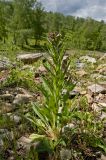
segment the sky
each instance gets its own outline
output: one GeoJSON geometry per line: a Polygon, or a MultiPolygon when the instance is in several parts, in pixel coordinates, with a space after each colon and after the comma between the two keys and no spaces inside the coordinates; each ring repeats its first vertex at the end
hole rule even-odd
{"type": "Polygon", "coordinates": [[[90,17],[91,17],[97,20],[104,20],[106,23],[106,0],[39,0],[43,5],[46,11],[53,11],[60,12],[66,15],[71,15],[79,17],[85,17],[83,18],[90,17]]]}

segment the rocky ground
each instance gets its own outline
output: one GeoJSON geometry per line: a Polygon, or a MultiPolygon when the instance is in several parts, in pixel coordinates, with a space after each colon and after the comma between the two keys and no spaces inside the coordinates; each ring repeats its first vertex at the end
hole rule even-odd
{"type": "MultiPolygon", "coordinates": [[[[34,92],[22,86],[14,86],[2,87],[3,83],[7,80],[10,75],[10,72],[12,68],[16,68],[18,63],[14,63],[10,61],[7,57],[3,57],[0,57],[0,87],[1,85],[0,94],[0,151],[3,155],[4,159],[12,160],[14,156],[15,151],[17,150],[17,154],[22,157],[24,153],[25,154],[26,149],[30,148],[31,144],[29,139],[28,136],[31,131],[31,126],[28,126],[27,122],[24,116],[24,115],[30,111],[30,106],[31,102],[37,101],[41,100],[41,96],[38,92],[34,92]],[[7,144],[7,140],[8,138],[8,142],[7,144]],[[2,151],[5,150],[5,152],[2,151]]],[[[96,112],[100,113],[100,119],[105,119],[106,117],[106,54],[100,53],[102,54],[94,55],[87,55],[76,58],[76,62],[74,65],[75,67],[72,66],[73,74],[74,77],[77,82],[76,86],[74,90],[70,92],[69,98],[71,98],[71,99],[76,96],[86,96],[88,100],[89,106],[96,112]]],[[[40,62],[37,60],[42,59],[42,54],[38,53],[37,55],[33,54],[33,61],[32,58],[32,54],[18,55],[16,60],[24,62],[22,66],[21,65],[21,69],[26,70],[30,70],[33,72],[34,78],[34,83],[40,84],[39,83],[41,82],[40,75],[42,74],[46,74],[46,69],[41,65],[36,68],[34,64],[40,62]]],[[[104,133],[103,131],[105,143],[106,141],[106,127],[104,123],[104,133]]],[[[100,160],[106,160],[106,156],[102,154],[100,160]]]]}

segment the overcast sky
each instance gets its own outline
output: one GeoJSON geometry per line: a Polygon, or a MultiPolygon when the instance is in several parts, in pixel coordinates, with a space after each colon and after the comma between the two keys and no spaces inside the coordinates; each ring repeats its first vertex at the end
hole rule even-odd
{"type": "Polygon", "coordinates": [[[106,21],[106,0],[38,0],[41,1],[45,9],[45,10],[50,11],[57,11],[65,14],[66,15],[71,15],[81,17],[91,17],[98,20],[102,20],[106,21]]]}

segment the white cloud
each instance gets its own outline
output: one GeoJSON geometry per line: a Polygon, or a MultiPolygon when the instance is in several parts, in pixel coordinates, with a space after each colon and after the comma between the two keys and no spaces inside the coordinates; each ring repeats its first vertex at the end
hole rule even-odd
{"type": "Polygon", "coordinates": [[[70,15],[82,17],[91,17],[98,20],[102,20],[102,18],[105,22],[106,20],[106,0],[38,0],[41,1],[43,5],[45,8],[45,10],[50,11],[55,11],[63,13],[66,15],[70,15]]]}

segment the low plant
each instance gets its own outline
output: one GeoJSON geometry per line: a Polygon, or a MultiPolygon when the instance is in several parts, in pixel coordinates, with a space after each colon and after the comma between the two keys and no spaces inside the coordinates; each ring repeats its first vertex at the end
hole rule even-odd
{"type": "Polygon", "coordinates": [[[77,99],[73,99],[73,101],[71,107],[72,107],[71,112],[73,112],[73,114],[71,118],[72,124],[74,124],[74,126],[66,130],[63,137],[64,137],[67,144],[67,146],[72,152],[72,157],[74,157],[74,150],[77,154],[77,156],[79,156],[78,153],[80,153],[81,157],[83,157],[84,160],[88,158],[88,159],[92,158],[91,159],[96,157],[96,152],[102,151],[106,152],[106,145],[103,139],[103,128],[104,120],[100,120],[98,113],[94,112],[90,107],[87,101],[86,97],[81,97],[77,99]]]}
{"type": "Polygon", "coordinates": [[[10,72],[7,78],[3,84],[3,86],[7,86],[5,87],[11,86],[16,86],[14,87],[18,86],[16,87],[20,86],[18,87],[24,87],[28,89],[33,91],[34,89],[35,91],[36,86],[35,88],[34,77],[34,73],[28,69],[24,70],[23,71],[20,67],[16,67],[16,68],[10,70],[10,72]]]}
{"type": "Polygon", "coordinates": [[[63,143],[61,136],[62,132],[62,128],[70,121],[70,116],[69,107],[67,104],[69,90],[70,91],[73,89],[75,85],[70,82],[70,77],[68,77],[65,81],[65,77],[67,76],[68,69],[70,62],[70,61],[66,64],[64,70],[63,67],[63,60],[65,53],[65,41],[62,40],[61,35],[51,34],[49,40],[49,48],[48,57],[50,57],[44,65],[44,66],[48,72],[48,76],[42,77],[42,83],[38,88],[41,92],[43,94],[44,100],[43,106],[39,104],[35,103],[32,106],[34,113],[34,115],[28,114],[27,117],[33,124],[36,128],[37,125],[37,130],[38,130],[37,134],[32,134],[29,138],[36,139],[46,139],[49,143],[49,145],[52,151],[55,151],[56,147],[60,144],[63,143]],[[67,94],[63,94],[64,89],[66,89],[67,94]]]}
{"type": "MultiPolygon", "coordinates": [[[[41,145],[37,152],[48,152],[49,154],[48,159],[52,159],[54,160],[58,159],[62,159],[60,152],[62,148],[70,150],[72,156],[68,159],[78,159],[82,159],[86,157],[92,157],[93,148],[98,148],[102,150],[106,151],[104,143],[102,139],[102,131],[103,127],[102,122],[98,120],[96,115],[91,110],[90,112],[89,106],[85,98],[69,100],[69,92],[73,90],[76,85],[72,83],[70,75],[68,71],[70,64],[70,60],[67,61],[64,68],[63,67],[65,51],[65,42],[59,34],[51,34],[49,40],[49,50],[48,55],[49,59],[44,64],[44,66],[48,72],[47,76],[42,77],[42,84],[37,87],[42,94],[44,99],[43,104],[35,103],[32,104],[33,112],[26,115],[28,120],[32,123],[35,133],[31,134],[29,138],[33,141],[40,141],[41,145]]],[[[43,159],[41,158],[37,157],[40,159],[43,159]]]]}

